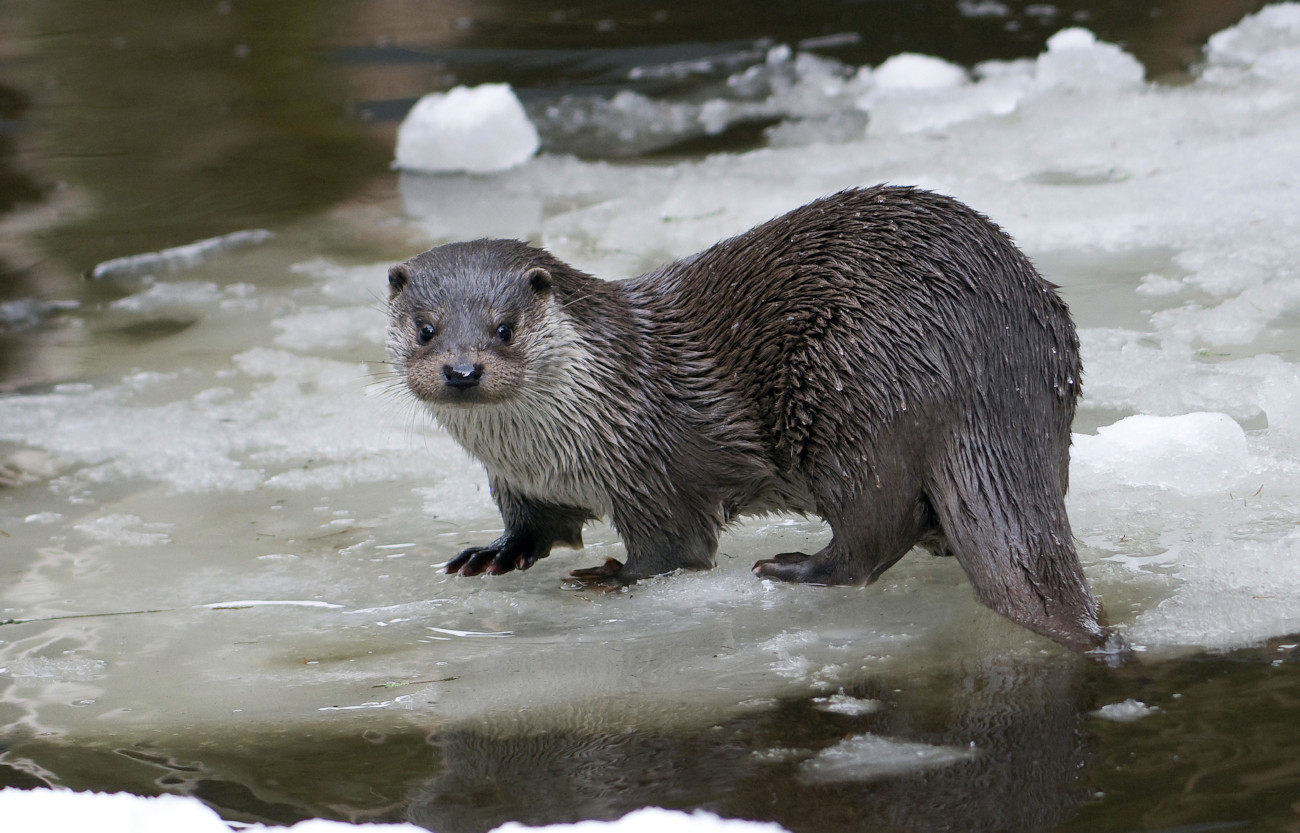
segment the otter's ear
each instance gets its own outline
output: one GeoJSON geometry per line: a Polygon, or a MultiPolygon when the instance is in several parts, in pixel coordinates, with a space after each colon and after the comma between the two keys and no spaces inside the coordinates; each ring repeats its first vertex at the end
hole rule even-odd
{"type": "Polygon", "coordinates": [[[389,296],[390,300],[396,297],[405,287],[411,278],[411,274],[407,264],[403,263],[391,267],[388,274],[389,290],[389,296]]]}
{"type": "Polygon", "coordinates": [[[541,294],[549,290],[552,284],[552,278],[550,272],[542,267],[532,267],[525,273],[524,278],[532,289],[537,293],[541,294]]]}

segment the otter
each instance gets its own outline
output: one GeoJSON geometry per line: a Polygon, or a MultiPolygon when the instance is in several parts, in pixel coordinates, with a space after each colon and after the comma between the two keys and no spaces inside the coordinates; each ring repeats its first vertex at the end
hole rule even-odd
{"type": "Polygon", "coordinates": [[[608,517],[626,546],[626,560],[570,573],[576,582],[624,584],[681,568],[712,568],[721,530],[738,515],[784,511],[819,516],[830,525],[831,540],[817,553],[786,552],[753,565],[759,577],[818,585],[869,585],[915,546],[958,559],[981,602],[1019,624],[1077,651],[1101,648],[1108,637],[1077,557],[1065,508],[1071,427],[1082,375],[1077,336],[1065,302],[998,225],[957,200],[913,187],[881,186],[838,192],[637,278],[603,282],[522,241],[489,239],[438,246],[390,269],[387,346],[394,372],[439,425],[486,468],[505,532],[489,545],[466,548],[445,569],[463,576],[527,569],[558,545],[580,548],[584,523],[608,517]]]}

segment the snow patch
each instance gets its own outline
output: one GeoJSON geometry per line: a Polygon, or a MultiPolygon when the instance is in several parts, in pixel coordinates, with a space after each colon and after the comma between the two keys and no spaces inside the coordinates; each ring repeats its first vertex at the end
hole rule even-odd
{"type": "MultiPolygon", "coordinates": [[[[9,788],[0,791],[0,817],[4,817],[6,833],[194,833],[229,833],[230,827],[216,812],[195,798],[172,795],[145,797],[122,793],[109,794],[45,789],[23,790],[9,788]]],[[[701,809],[691,813],[650,807],[635,811],[616,821],[589,821],[532,828],[513,821],[493,829],[497,833],[666,833],[785,833],[785,829],[776,823],[725,819],[701,809]]],[[[411,824],[352,823],[315,819],[284,827],[256,824],[240,825],[238,829],[258,833],[429,833],[424,829],[411,824]]]]}

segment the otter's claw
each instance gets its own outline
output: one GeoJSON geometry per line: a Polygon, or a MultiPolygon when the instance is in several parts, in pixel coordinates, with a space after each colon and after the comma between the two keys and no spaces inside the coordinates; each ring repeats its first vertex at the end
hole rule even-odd
{"type": "Polygon", "coordinates": [[[478,575],[484,572],[494,575],[504,574],[516,569],[523,570],[532,566],[537,559],[528,546],[517,540],[504,536],[486,547],[471,547],[464,550],[446,564],[444,570],[445,574],[457,574],[465,577],[478,575]]]}
{"type": "Polygon", "coordinates": [[[572,590],[592,590],[598,592],[608,592],[619,591],[634,582],[619,578],[624,565],[616,559],[606,558],[603,564],[597,567],[576,569],[571,571],[562,582],[561,588],[572,590]]]}

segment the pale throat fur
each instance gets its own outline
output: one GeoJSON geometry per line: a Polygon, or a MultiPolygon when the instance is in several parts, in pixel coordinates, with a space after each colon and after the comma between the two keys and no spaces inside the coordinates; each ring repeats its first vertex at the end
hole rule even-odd
{"type": "Polygon", "coordinates": [[[617,428],[627,422],[605,395],[615,370],[590,352],[560,304],[551,298],[540,316],[529,324],[520,339],[528,338],[521,380],[507,401],[459,406],[424,400],[424,405],[436,422],[476,459],[483,464],[490,478],[502,478],[515,491],[539,500],[576,506],[608,516],[612,509],[605,484],[617,475],[611,465],[624,441],[617,428]]]}

